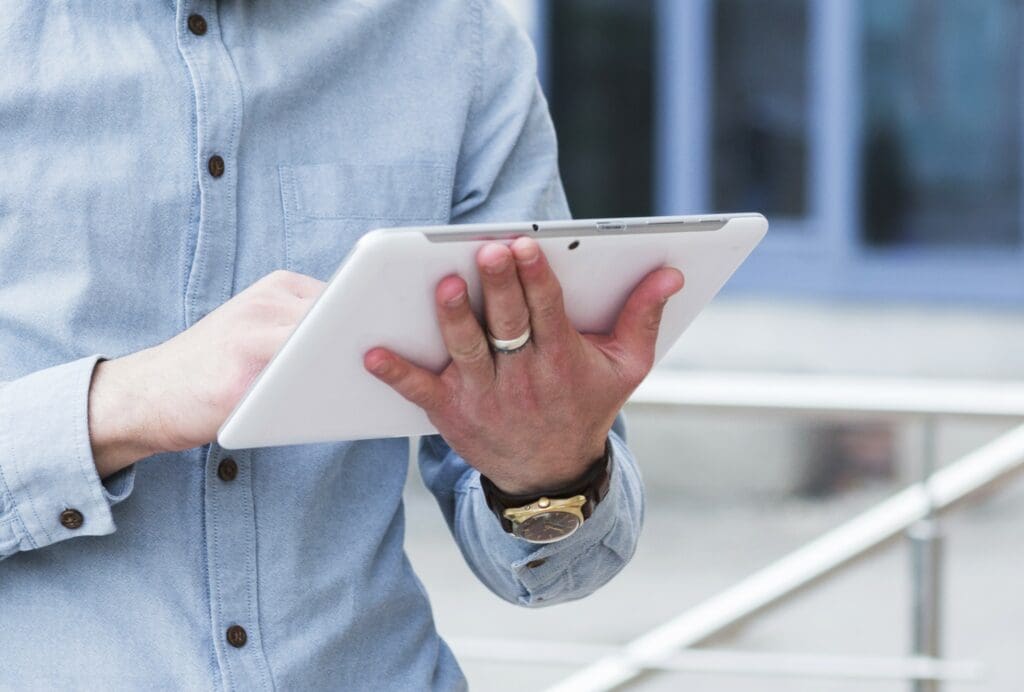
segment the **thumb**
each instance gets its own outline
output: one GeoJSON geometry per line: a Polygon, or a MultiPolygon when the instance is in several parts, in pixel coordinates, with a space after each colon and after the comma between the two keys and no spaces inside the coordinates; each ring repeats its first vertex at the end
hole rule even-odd
{"type": "Polygon", "coordinates": [[[619,346],[618,351],[631,367],[628,371],[642,370],[645,376],[653,361],[655,346],[664,306],[669,298],[683,288],[684,282],[683,274],[676,269],[667,267],[650,272],[633,290],[618,317],[613,332],[613,338],[619,346]]]}

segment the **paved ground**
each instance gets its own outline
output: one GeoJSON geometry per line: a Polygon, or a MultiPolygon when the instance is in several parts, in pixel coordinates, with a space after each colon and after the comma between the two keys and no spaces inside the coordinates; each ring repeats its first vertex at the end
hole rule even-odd
{"type": "MultiPolygon", "coordinates": [[[[439,629],[447,638],[499,637],[620,645],[726,587],[889,494],[894,488],[880,487],[832,501],[787,500],[768,504],[726,503],[664,497],[652,492],[644,535],[635,559],[616,580],[585,601],[539,610],[522,609],[501,602],[476,581],[461,559],[429,495],[416,489],[418,478],[413,478],[408,496],[408,551],[432,598],[439,629]]],[[[950,656],[984,661],[988,677],[983,684],[948,685],[946,692],[981,690],[1015,692],[1024,688],[1024,599],[1020,587],[1024,572],[1024,479],[1019,479],[985,502],[963,507],[946,520],[948,535],[946,649],[950,656]]],[[[890,656],[903,654],[908,648],[907,552],[897,542],[715,643],[718,647],[748,651],[890,656]]],[[[650,676],[631,688],[647,691],[680,690],[795,692],[835,692],[907,690],[907,684],[757,678],[673,673],[650,676]]],[[[462,659],[472,689],[498,692],[542,689],[573,671],[572,667],[546,665],[495,663],[462,659]]]]}

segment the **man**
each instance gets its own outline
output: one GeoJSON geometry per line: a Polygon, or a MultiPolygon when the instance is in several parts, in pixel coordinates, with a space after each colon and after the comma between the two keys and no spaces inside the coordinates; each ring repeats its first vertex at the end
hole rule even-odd
{"type": "MultiPolygon", "coordinates": [[[[566,217],[552,131],[527,40],[493,0],[285,2],[16,2],[0,17],[0,369],[0,648],[0,688],[456,689],[465,681],[433,624],[428,602],[404,554],[401,493],[407,468],[404,439],[227,452],[212,442],[219,424],[321,291],[323,282],[361,233],[378,226],[566,217]]],[[[472,319],[461,277],[448,277],[437,288],[438,319],[454,362],[437,377],[380,348],[366,354],[366,367],[428,412],[443,435],[423,442],[419,466],[471,568],[500,597],[531,607],[582,597],[612,577],[633,553],[642,515],[641,481],[618,427],[609,432],[619,408],[650,366],[661,306],[683,283],[674,269],[655,271],[636,289],[611,336],[582,337],[566,323],[557,283],[534,242],[522,238],[510,247],[490,244],[479,252],[487,325],[472,319]],[[545,495],[556,499],[585,493],[589,516],[576,532],[546,545],[511,535],[501,509],[545,495]]]]}

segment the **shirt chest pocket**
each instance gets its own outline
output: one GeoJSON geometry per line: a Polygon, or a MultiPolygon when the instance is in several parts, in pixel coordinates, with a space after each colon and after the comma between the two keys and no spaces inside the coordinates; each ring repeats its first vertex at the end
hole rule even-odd
{"type": "Polygon", "coordinates": [[[449,219],[450,205],[451,169],[444,164],[425,162],[403,162],[399,163],[331,163],[307,165],[281,165],[279,171],[284,218],[286,268],[322,279],[328,279],[358,239],[368,231],[381,227],[442,224],[449,219]]]}

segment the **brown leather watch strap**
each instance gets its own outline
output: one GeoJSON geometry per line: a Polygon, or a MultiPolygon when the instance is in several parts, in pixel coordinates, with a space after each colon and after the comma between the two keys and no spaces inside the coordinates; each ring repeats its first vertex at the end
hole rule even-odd
{"type": "Polygon", "coordinates": [[[511,522],[502,515],[506,509],[521,507],[534,503],[543,496],[552,499],[566,499],[581,494],[588,500],[581,510],[585,520],[589,518],[598,504],[604,499],[610,486],[611,464],[611,444],[610,439],[605,442],[605,452],[603,456],[592,463],[581,479],[570,485],[544,493],[534,493],[523,495],[513,495],[505,493],[495,486],[491,480],[481,474],[480,481],[488,506],[496,516],[506,532],[512,533],[513,528],[511,522]]]}

